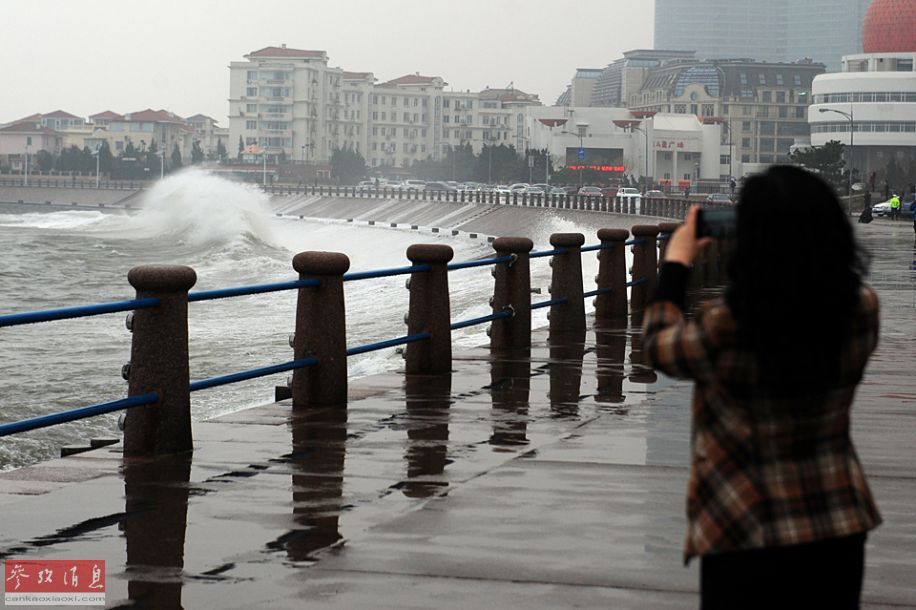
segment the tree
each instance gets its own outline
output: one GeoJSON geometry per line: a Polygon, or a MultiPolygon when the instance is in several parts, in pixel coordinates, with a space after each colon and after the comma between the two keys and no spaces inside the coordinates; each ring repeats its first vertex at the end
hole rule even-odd
{"type": "Polygon", "coordinates": [[[107,140],[103,140],[98,149],[99,163],[99,168],[101,172],[110,172],[113,164],[113,157],[107,140]]]}
{"type": "Polygon", "coordinates": [[[806,149],[799,149],[790,153],[789,158],[795,164],[806,168],[818,174],[838,191],[843,191],[845,186],[845,177],[844,144],[836,140],[832,140],[821,146],[813,146],[806,149]]]}
{"type": "Polygon", "coordinates": [[[200,145],[199,140],[194,140],[192,147],[191,154],[191,160],[192,164],[198,164],[202,162],[204,158],[204,153],[200,145]]]}
{"type": "Polygon", "coordinates": [[[226,148],[221,139],[218,139],[217,144],[217,157],[220,162],[224,162],[227,157],[227,152],[226,148]]]}
{"type": "Polygon", "coordinates": [[[365,160],[360,153],[345,149],[335,149],[331,157],[330,163],[333,176],[339,183],[350,184],[354,183],[366,176],[366,167],[365,160]]]}
{"type": "Polygon", "coordinates": [[[171,159],[171,169],[174,170],[182,167],[182,157],[177,143],[173,144],[173,148],[170,159],[171,159]]]}
{"type": "Polygon", "coordinates": [[[42,149],[37,152],[35,156],[35,162],[41,172],[45,172],[49,171],[53,168],[54,162],[54,157],[47,151],[42,149]]]}

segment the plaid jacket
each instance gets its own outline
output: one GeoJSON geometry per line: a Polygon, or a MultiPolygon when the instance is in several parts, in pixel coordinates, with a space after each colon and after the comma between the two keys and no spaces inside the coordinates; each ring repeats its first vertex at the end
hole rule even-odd
{"type": "Polygon", "coordinates": [[[727,305],[721,298],[701,306],[692,320],[686,322],[681,308],[670,300],[657,300],[648,307],[644,317],[644,352],[648,362],[668,375],[696,380],[692,406],[692,454],[687,501],[688,525],[685,547],[685,564],[692,556],[746,549],[797,544],[866,532],[882,522],[849,435],[849,413],[855,390],[878,337],[878,299],[872,288],[862,287],[859,307],[841,358],[841,379],[835,388],[821,394],[778,399],[757,396],[754,385],[758,373],[753,355],[736,347],[736,324],[727,305]]]}

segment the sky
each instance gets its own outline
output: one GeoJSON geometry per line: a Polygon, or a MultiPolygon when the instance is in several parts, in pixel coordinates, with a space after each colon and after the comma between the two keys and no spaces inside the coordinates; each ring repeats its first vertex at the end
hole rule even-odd
{"type": "Polygon", "coordinates": [[[228,128],[229,63],[256,49],[285,43],[288,47],[327,51],[330,66],[373,73],[382,82],[410,73],[443,77],[454,90],[506,87],[511,81],[517,89],[538,94],[547,106],[554,103],[578,68],[602,68],[629,49],[653,47],[653,0],[338,0],[330,3],[311,0],[154,0],[3,0],[0,22],[0,64],[4,78],[0,93],[0,125],[37,112],[45,113],[60,109],[85,117],[108,109],[122,114],[148,108],[169,110],[181,116],[204,113],[228,128]]]}

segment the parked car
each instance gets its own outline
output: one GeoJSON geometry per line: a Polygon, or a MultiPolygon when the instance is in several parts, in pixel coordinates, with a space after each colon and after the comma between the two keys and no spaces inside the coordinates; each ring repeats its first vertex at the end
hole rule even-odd
{"type": "Polygon", "coordinates": [[[527,183],[516,183],[509,186],[511,192],[523,193],[530,185],[527,183]]]}
{"type": "Polygon", "coordinates": [[[729,195],[722,193],[712,193],[707,196],[705,201],[708,203],[720,203],[731,204],[732,202],[731,198],[729,195]]]}
{"type": "Polygon", "coordinates": [[[532,185],[525,189],[524,193],[530,195],[542,195],[546,193],[545,189],[542,186],[532,185]]]}
{"type": "MultiPolygon", "coordinates": [[[[916,201],[916,194],[911,193],[901,198],[900,215],[902,217],[908,217],[910,213],[909,209],[913,202],[916,201]]],[[[878,216],[890,216],[890,200],[874,205],[872,208],[873,215],[878,216]]]]}
{"type": "Polygon", "coordinates": [[[611,198],[615,197],[618,193],[619,187],[615,186],[610,186],[608,187],[604,187],[600,189],[603,196],[611,198]]]}
{"type": "Polygon", "coordinates": [[[407,179],[402,182],[400,186],[400,190],[415,191],[423,191],[426,186],[426,182],[421,180],[407,179]]]}
{"type": "Polygon", "coordinates": [[[434,181],[425,183],[425,192],[454,192],[457,190],[455,187],[444,182],[437,182],[434,181]]]}
{"type": "Polygon", "coordinates": [[[651,190],[646,192],[645,197],[648,199],[666,199],[667,197],[665,193],[659,190],[651,190]]]}
{"type": "Polygon", "coordinates": [[[548,194],[551,195],[565,196],[569,194],[566,188],[554,186],[549,188],[548,194]]]}
{"type": "Polygon", "coordinates": [[[602,195],[600,187],[588,186],[583,186],[578,189],[577,194],[581,196],[592,197],[601,197],[602,195]]]}
{"type": "Polygon", "coordinates": [[[360,181],[356,186],[357,191],[362,192],[370,191],[374,189],[375,185],[374,181],[360,181]]]}
{"type": "Polygon", "coordinates": [[[508,195],[512,192],[508,186],[504,185],[498,185],[494,187],[494,192],[500,195],[508,195]]]}

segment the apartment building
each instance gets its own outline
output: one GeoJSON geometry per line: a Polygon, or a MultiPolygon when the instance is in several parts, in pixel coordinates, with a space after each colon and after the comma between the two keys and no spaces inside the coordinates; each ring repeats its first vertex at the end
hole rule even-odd
{"type": "Polygon", "coordinates": [[[202,114],[196,114],[185,119],[186,124],[193,130],[193,140],[198,142],[206,158],[217,158],[218,145],[221,141],[228,154],[228,128],[220,128],[217,124],[217,120],[202,114]]]}
{"type": "Polygon", "coordinates": [[[238,145],[257,144],[265,150],[270,161],[289,160],[308,163],[327,163],[336,149],[348,149],[361,153],[370,168],[405,170],[415,162],[429,158],[440,159],[453,147],[470,144],[477,153],[486,145],[507,144],[522,150],[526,144],[521,107],[541,104],[537,97],[509,87],[475,92],[447,91],[444,78],[413,73],[379,83],[372,72],[353,72],[329,66],[327,52],[289,48],[282,45],[261,49],[244,56],[247,61],[230,63],[230,155],[238,145]]]}
{"type": "Polygon", "coordinates": [[[786,161],[790,148],[797,139],[805,140],[809,137],[808,115],[813,79],[826,70],[824,65],[805,60],[793,63],[769,63],[746,60],[722,60],[694,61],[683,60],[671,62],[649,71],[640,89],[630,94],[627,106],[632,110],[695,115],[707,120],[720,120],[724,123],[723,142],[732,150],[728,165],[745,164],[770,164],[786,161]]]}

